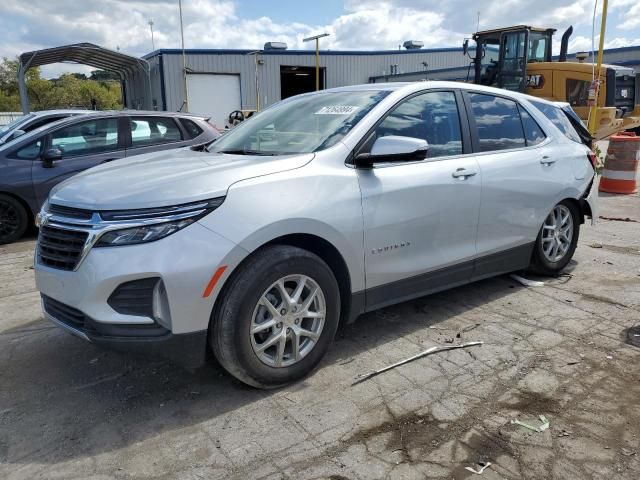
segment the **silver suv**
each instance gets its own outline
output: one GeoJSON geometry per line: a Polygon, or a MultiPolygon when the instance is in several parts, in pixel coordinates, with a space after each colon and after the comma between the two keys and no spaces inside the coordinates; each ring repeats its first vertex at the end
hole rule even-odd
{"type": "Polygon", "coordinates": [[[162,353],[190,366],[202,362],[208,348],[230,373],[247,384],[265,388],[283,385],[307,375],[323,358],[341,321],[347,322],[368,311],[488,277],[528,268],[549,275],[561,271],[572,257],[585,216],[595,218],[593,156],[556,105],[521,94],[479,86],[442,82],[351,86],[294,97],[274,105],[222,136],[204,151],[182,149],[121,160],[86,171],[55,187],[39,215],[40,230],[35,261],[36,277],[46,317],[71,333],[97,344],[162,353]]]}

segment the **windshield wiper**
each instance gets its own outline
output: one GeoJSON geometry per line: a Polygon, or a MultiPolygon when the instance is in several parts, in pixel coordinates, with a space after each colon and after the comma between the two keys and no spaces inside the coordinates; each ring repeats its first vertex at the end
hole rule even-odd
{"type": "Polygon", "coordinates": [[[278,155],[274,152],[267,152],[255,150],[239,149],[230,149],[228,150],[220,150],[216,152],[219,153],[238,155],[252,155],[271,156],[278,155]]]}

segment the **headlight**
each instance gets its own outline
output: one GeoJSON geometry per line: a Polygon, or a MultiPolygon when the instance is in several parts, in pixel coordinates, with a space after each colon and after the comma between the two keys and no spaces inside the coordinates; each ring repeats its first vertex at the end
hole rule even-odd
{"type": "Polygon", "coordinates": [[[100,212],[100,217],[108,222],[128,224],[126,228],[107,230],[99,239],[94,247],[107,247],[140,244],[155,241],[168,236],[188,226],[217,208],[224,200],[223,196],[216,199],[175,206],[133,210],[107,211],[100,212]],[[130,226],[137,222],[141,224],[130,226]]]}

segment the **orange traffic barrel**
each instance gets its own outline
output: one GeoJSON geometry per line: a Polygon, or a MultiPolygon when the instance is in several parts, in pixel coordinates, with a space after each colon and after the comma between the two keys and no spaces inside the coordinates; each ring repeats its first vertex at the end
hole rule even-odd
{"type": "Polygon", "coordinates": [[[599,185],[599,191],[611,193],[632,194],[637,192],[636,183],[636,178],[638,166],[640,162],[640,137],[635,136],[634,132],[622,132],[610,137],[609,142],[606,159],[599,185]]]}

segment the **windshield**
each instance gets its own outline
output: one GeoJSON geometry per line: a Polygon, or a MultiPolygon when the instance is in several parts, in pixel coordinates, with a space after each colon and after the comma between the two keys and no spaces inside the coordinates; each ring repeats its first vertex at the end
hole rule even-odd
{"type": "Polygon", "coordinates": [[[28,119],[34,116],[32,113],[27,115],[22,115],[16,118],[12,121],[6,125],[0,127],[0,137],[4,136],[4,135],[18,126],[24,122],[28,119]]]}
{"type": "Polygon", "coordinates": [[[271,155],[315,152],[328,148],[339,141],[377,104],[390,92],[386,91],[343,91],[322,93],[296,97],[273,106],[239,125],[214,142],[210,147],[209,151],[221,153],[271,155]]]}

